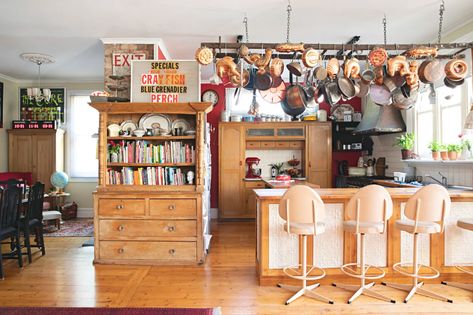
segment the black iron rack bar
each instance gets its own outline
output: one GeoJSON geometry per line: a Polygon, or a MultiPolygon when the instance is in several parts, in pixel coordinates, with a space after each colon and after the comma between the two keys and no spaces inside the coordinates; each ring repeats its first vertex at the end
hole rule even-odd
{"type": "MultiPolygon", "coordinates": [[[[296,58],[293,58],[293,54],[278,53],[272,55],[273,59],[277,57],[284,60],[300,59],[303,53],[299,53],[296,58]]],[[[435,58],[440,59],[464,58],[465,58],[465,54],[460,54],[457,52],[452,54],[446,55],[439,55],[435,58]]],[[[239,58],[238,54],[233,52],[234,53],[216,53],[216,58],[221,58],[225,56],[229,56],[235,59],[239,58]]],[[[340,60],[344,60],[345,56],[342,55],[324,54],[323,57],[324,60],[328,60],[332,58],[336,58],[340,60]]],[[[350,56],[356,58],[359,60],[366,60],[368,55],[359,55],[354,53],[350,56]]],[[[419,59],[426,59],[424,58],[416,58],[419,59]]]]}

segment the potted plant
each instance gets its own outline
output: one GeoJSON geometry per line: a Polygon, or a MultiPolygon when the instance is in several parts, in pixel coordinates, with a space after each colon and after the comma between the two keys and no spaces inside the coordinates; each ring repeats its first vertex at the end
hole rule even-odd
{"type": "Polygon", "coordinates": [[[402,160],[409,159],[412,157],[412,150],[414,146],[414,141],[415,137],[414,133],[404,133],[406,134],[400,136],[396,138],[396,140],[395,144],[401,148],[402,160]]]}
{"type": "Polygon", "coordinates": [[[451,160],[457,160],[459,152],[460,153],[461,153],[463,146],[459,144],[449,144],[447,148],[448,152],[448,158],[451,160]]]}
{"type": "Polygon", "coordinates": [[[468,139],[463,139],[461,140],[462,150],[462,159],[467,159],[471,158],[472,154],[472,144],[470,140],[468,139]]]}
{"type": "Polygon", "coordinates": [[[440,147],[440,155],[441,159],[445,161],[446,160],[448,160],[448,154],[447,145],[441,144],[440,147]]]}
{"type": "Polygon", "coordinates": [[[441,145],[438,141],[434,140],[429,144],[428,148],[431,149],[432,155],[433,160],[439,160],[440,158],[440,153],[441,145]]]}
{"type": "Polygon", "coordinates": [[[109,141],[109,149],[108,149],[110,156],[110,162],[118,162],[118,157],[120,150],[120,146],[113,141],[109,141]]]}

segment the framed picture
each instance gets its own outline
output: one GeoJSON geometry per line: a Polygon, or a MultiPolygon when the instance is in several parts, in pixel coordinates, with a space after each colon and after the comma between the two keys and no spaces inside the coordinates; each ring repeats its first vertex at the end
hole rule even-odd
{"type": "Polygon", "coordinates": [[[38,101],[34,99],[30,99],[27,94],[27,88],[20,88],[19,94],[20,98],[19,102],[20,106],[20,120],[55,120],[64,123],[65,121],[65,106],[66,88],[50,88],[51,92],[51,96],[49,101],[44,100],[38,101]]]}
{"type": "Polygon", "coordinates": [[[4,85],[3,82],[0,82],[0,128],[3,128],[3,89],[4,85]]]}

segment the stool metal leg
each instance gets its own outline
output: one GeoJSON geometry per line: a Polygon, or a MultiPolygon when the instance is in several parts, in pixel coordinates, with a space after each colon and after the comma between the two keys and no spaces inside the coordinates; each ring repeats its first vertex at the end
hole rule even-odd
{"type": "Polygon", "coordinates": [[[302,251],[302,273],[303,271],[302,287],[298,286],[281,284],[278,284],[278,287],[294,292],[296,292],[293,296],[286,301],[286,305],[287,305],[294,301],[303,295],[326,303],[333,304],[332,300],[314,292],[312,290],[320,286],[320,283],[313,284],[308,286],[306,278],[308,274],[307,267],[307,235],[303,235],[302,238],[303,242],[302,251]]]}
{"type": "Polygon", "coordinates": [[[361,295],[363,295],[393,303],[396,301],[371,289],[374,286],[375,282],[372,282],[366,285],[366,278],[365,257],[365,236],[362,232],[360,235],[360,261],[361,275],[360,279],[361,281],[361,285],[355,285],[341,284],[333,283],[332,285],[346,290],[355,292],[346,303],[350,304],[361,295]]]}

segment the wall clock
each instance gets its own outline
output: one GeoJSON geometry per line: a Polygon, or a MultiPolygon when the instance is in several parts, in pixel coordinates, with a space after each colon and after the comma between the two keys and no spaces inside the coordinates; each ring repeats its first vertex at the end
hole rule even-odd
{"type": "Polygon", "coordinates": [[[202,97],[202,101],[205,102],[210,102],[214,107],[218,102],[219,98],[218,93],[214,90],[210,89],[203,92],[202,97]]]}
{"type": "Polygon", "coordinates": [[[265,101],[274,104],[279,103],[285,98],[286,92],[286,88],[285,84],[283,80],[282,81],[281,79],[279,84],[273,84],[273,86],[269,89],[264,91],[260,90],[260,94],[265,101]]]}

